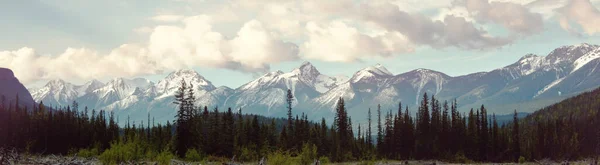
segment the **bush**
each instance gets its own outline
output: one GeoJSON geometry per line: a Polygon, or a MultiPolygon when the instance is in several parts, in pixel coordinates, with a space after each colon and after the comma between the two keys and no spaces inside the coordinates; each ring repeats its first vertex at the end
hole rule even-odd
{"type": "Polygon", "coordinates": [[[317,147],[313,144],[304,144],[301,151],[300,156],[299,154],[300,160],[300,164],[304,165],[308,165],[314,162],[317,158],[317,147]]]}
{"type": "Polygon", "coordinates": [[[221,157],[210,155],[207,157],[207,161],[212,162],[222,162],[220,163],[229,162],[230,160],[230,159],[223,157],[221,157]]]}
{"type": "Polygon", "coordinates": [[[142,148],[138,143],[134,142],[122,143],[124,142],[120,142],[116,143],[112,143],[110,148],[106,150],[98,157],[102,164],[118,164],[123,162],[132,161],[138,161],[144,157],[145,156],[142,148]]]}
{"type": "Polygon", "coordinates": [[[185,155],[185,160],[189,161],[196,162],[202,161],[203,158],[199,152],[195,149],[191,149],[187,151],[185,155]]]}
{"type": "Polygon", "coordinates": [[[145,158],[149,160],[153,160],[157,157],[159,153],[155,152],[157,151],[152,150],[148,150],[145,155],[145,158]]]}
{"type": "Polygon", "coordinates": [[[283,152],[277,151],[268,155],[267,160],[267,164],[289,164],[287,165],[296,164],[300,164],[288,154],[283,152]]]}
{"type": "MultiPolygon", "coordinates": [[[[172,159],[176,157],[173,154],[167,150],[164,150],[157,156],[155,161],[159,162],[158,163],[158,164],[163,165],[169,165],[172,159]]],[[[187,157],[187,154],[186,155],[187,157]]]]}
{"type": "Polygon", "coordinates": [[[357,164],[360,165],[375,165],[376,163],[377,162],[373,159],[371,160],[366,160],[362,161],[359,163],[357,164]]]}
{"type": "Polygon", "coordinates": [[[324,156],[323,156],[319,158],[320,163],[323,164],[327,164],[331,163],[330,159],[328,157],[324,156]]]}
{"type": "Polygon", "coordinates": [[[526,161],[525,157],[521,156],[520,156],[518,160],[520,164],[527,162],[526,161]]]}
{"type": "Polygon", "coordinates": [[[240,161],[252,161],[260,159],[257,152],[250,149],[243,147],[245,148],[242,148],[239,155],[240,155],[238,159],[240,161]]]}
{"type": "Polygon", "coordinates": [[[85,158],[90,158],[98,156],[99,154],[98,148],[92,148],[90,149],[81,149],[77,152],[77,156],[85,158]]]}

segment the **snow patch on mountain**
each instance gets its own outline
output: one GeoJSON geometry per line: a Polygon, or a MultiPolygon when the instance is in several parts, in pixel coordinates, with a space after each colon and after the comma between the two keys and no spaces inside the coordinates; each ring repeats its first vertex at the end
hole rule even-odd
{"type": "Polygon", "coordinates": [[[536,93],[533,98],[535,98],[547,91],[558,84],[563,81],[566,77],[561,77],[563,78],[558,79],[547,85],[541,90],[536,93]]]}
{"type": "Polygon", "coordinates": [[[600,48],[599,48],[587,53],[581,57],[577,59],[574,63],[574,68],[571,72],[571,73],[574,72],[588,63],[593,60],[596,59],[600,58],[600,48]]]}
{"type": "Polygon", "coordinates": [[[373,66],[370,66],[359,71],[354,74],[351,79],[352,82],[355,83],[365,79],[371,79],[376,78],[374,79],[383,78],[387,78],[392,76],[394,75],[385,68],[385,67],[380,64],[377,64],[373,66]]]}

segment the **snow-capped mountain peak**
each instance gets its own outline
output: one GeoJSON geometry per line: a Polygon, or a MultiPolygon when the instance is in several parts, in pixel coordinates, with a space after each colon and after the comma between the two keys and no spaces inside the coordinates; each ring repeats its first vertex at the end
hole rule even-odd
{"type": "Polygon", "coordinates": [[[58,79],[50,81],[43,87],[31,92],[33,98],[37,101],[43,101],[47,104],[58,105],[63,105],[63,104],[67,105],[79,96],[76,90],[74,85],[66,82],[63,80],[58,79]]]}
{"type": "Polygon", "coordinates": [[[600,58],[600,48],[598,48],[594,50],[587,53],[575,61],[573,65],[574,65],[574,69],[570,72],[574,72],[588,63],[593,60],[600,58]]]}
{"type": "Polygon", "coordinates": [[[195,71],[190,69],[182,69],[173,72],[168,75],[165,79],[159,81],[156,85],[156,92],[160,94],[164,97],[172,96],[180,85],[181,81],[183,80],[189,85],[193,85],[193,88],[199,91],[211,91],[217,88],[209,81],[195,71]]]}
{"type": "Polygon", "coordinates": [[[300,80],[308,84],[312,84],[316,82],[318,78],[321,74],[310,62],[304,62],[301,66],[297,68],[292,70],[290,73],[286,73],[284,76],[288,78],[293,78],[297,77],[300,80]]]}
{"type": "Polygon", "coordinates": [[[566,62],[571,63],[578,59],[582,56],[588,52],[599,48],[600,46],[598,45],[593,45],[585,43],[581,43],[583,44],[564,46],[562,46],[558,48],[553,50],[546,58],[550,63],[557,64],[562,62],[566,62]]]}
{"type": "Polygon", "coordinates": [[[76,88],[79,98],[87,93],[93,92],[95,90],[104,86],[105,86],[105,84],[95,79],[92,80],[87,82],[83,85],[77,87],[77,90],[76,88]]]}
{"type": "Polygon", "coordinates": [[[367,67],[355,73],[352,78],[351,77],[352,82],[357,82],[365,78],[376,77],[390,77],[394,75],[385,68],[385,67],[380,64],[375,64],[377,65],[367,67]]]}
{"type": "Polygon", "coordinates": [[[238,89],[245,90],[260,88],[262,86],[266,84],[270,84],[280,78],[282,78],[278,76],[285,74],[283,71],[279,70],[272,72],[270,72],[262,76],[257,79],[239,87],[238,89]]]}

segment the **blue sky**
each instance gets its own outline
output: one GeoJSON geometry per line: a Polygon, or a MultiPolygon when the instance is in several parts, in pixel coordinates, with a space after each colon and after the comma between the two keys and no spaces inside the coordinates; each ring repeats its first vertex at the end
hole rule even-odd
{"type": "Polygon", "coordinates": [[[511,64],[527,53],[545,55],[556,47],[583,43],[600,44],[600,0],[378,0],[369,1],[351,0],[321,1],[260,0],[254,1],[232,0],[223,1],[203,0],[105,0],[101,1],[59,0],[48,1],[36,0],[24,0],[4,3],[0,7],[0,37],[0,66],[12,69],[20,80],[28,87],[40,86],[53,79],[63,79],[78,84],[94,79],[105,81],[117,77],[146,77],[156,82],[174,69],[193,68],[217,86],[223,85],[235,88],[267,72],[279,70],[289,71],[306,61],[310,61],[324,74],[350,76],[359,69],[380,63],[396,74],[419,68],[433,69],[454,76],[494,69],[511,64]]]}

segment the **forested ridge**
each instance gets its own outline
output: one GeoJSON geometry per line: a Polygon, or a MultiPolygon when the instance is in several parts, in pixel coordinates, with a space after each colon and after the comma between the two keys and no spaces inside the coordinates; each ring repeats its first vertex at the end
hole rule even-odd
{"type": "Polygon", "coordinates": [[[336,115],[333,121],[309,121],[307,114],[294,114],[292,107],[294,97],[289,89],[286,99],[288,115],[286,119],[267,118],[243,113],[244,109],[197,107],[192,87],[182,81],[174,103],[178,105],[176,120],[168,123],[154,123],[150,115],[146,121],[129,121],[125,127],[119,127],[116,120],[111,112],[91,110],[79,107],[76,102],[67,107],[49,108],[41,103],[26,107],[13,103],[0,102],[0,148],[14,148],[20,152],[32,154],[76,154],[83,157],[97,157],[104,163],[111,164],[128,161],[148,160],[167,164],[171,158],[192,161],[229,161],[232,157],[237,161],[258,161],[264,158],[271,164],[280,164],[284,161],[307,165],[315,160],[338,162],[383,159],[406,160],[442,160],[450,162],[507,162],[532,161],[544,159],[561,160],[573,160],[596,157],[600,152],[600,89],[585,93],[540,110],[519,121],[516,112],[512,123],[498,124],[494,114],[489,114],[484,105],[462,114],[456,101],[442,101],[426,94],[421,98],[420,106],[413,110],[399,103],[395,110],[385,111],[379,106],[366,110],[366,117],[354,118],[355,121],[369,121],[365,124],[353,123],[346,109],[344,99],[339,98],[335,110],[336,115]]]}

